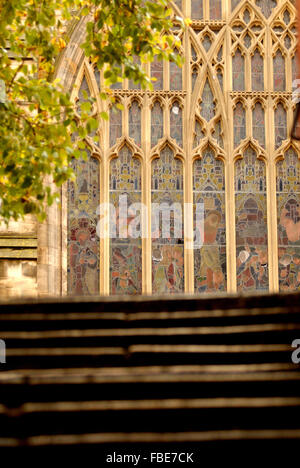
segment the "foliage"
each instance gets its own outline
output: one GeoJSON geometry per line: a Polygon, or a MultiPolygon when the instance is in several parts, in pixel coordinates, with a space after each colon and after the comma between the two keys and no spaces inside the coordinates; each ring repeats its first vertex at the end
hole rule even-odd
{"type": "MultiPolygon", "coordinates": [[[[177,35],[173,33],[174,19],[167,0],[144,1],[139,0],[0,0],[0,198],[1,202],[0,215],[6,222],[11,218],[17,219],[28,213],[35,213],[40,220],[44,219],[46,204],[51,205],[59,196],[57,188],[73,175],[70,162],[73,157],[79,157],[86,144],[84,139],[99,123],[90,116],[92,99],[83,102],[79,116],[68,94],[64,91],[58,81],[52,79],[56,59],[66,46],[68,37],[66,25],[78,20],[83,16],[88,16],[85,41],[83,45],[84,52],[104,73],[107,88],[101,91],[101,99],[112,99],[108,91],[109,85],[126,77],[140,83],[143,89],[152,87],[151,81],[134,58],[140,57],[141,62],[152,61],[155,54],[159,60],[165,59],[181,63],[181,57],[173,51],[180,45],[177,35]],[[75,132],[79,135],[76,142],[72,141],[71,135],[75,132]],[[54,182],[54,191],[46,180],[54,182]]],[[[185,25],[181,18],[175,18],[176,23],[182,29],[185,25]]],[[[103,112],[101,117],[108,118],[103,112]]]]}

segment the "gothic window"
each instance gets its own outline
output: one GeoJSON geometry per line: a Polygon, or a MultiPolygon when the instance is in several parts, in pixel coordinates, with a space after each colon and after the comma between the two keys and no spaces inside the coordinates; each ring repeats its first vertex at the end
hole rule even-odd
{"type": "Polygon", "coordinates": [[[100,258],[98,237],[96,233],[97,225],[97,209],[99,204],[100,196],[99,161],[91,156],[90,152],[87,152],[86,158],[72,159],[72,168],[75,172],[76,180],[68,182],[68,210],[67,229],[68,295],[98,295],[100,290],[99,288],[100,270],[100,258]]]}
{"type": "Polygon", "coordinates": [[[172,293],[184,292],[184,252],[183,229],[183,166],[181,161],[174,157],[174,152],[168,145],[161,151],[160,157],[152,162],[151,178],[152,184],[152,289],[153,294],[172,293]]]}
{"type": "Polygon", "coordinates": [[[141,163],[137,158],[133,157],[131,149],[125,144],[120,151],[117,158],[112,159],[110,166],[110,258],[110,294],[137,294],[142,292],[142,265],[141,218],[140,208],[141,198],[141,163]]]}
{"type": "MultiPolygon", "coordinates": [[[[92,62],[86,58],[78,68],[78,73],[72,93],[78,114],[82,105],[91,102],[91,113],[100,124],[86,139],[90,148],[86,157],[72,161],[77,180],[68,183],[65,191],[69,208],[64,224],[67,234],[68,290],[69,294],[106,294],[151,292],[151,283],[154,294],[190,291],[236,291],[267,290],[275,285],[279,275],[280,290],[298,288],[298,251],[297,228],[300,191],[294,179],[300,180],[298,147],[292,147],[289,142],[290,126],[295,105],[292,101],[293,81],[297,76],[296,49],[296,10],[293,2],[286,0],[184,0],[175,0],[175,15],[191,16],[192,22],[181,36],[182,44],[175,47],[186,58],[182,68],[175,63],[160,61],[155,56],[153,62],[142,64],[153,79],[153,90],[145,90],[128,78],[111,86],[112,103],[99,99],[99,89],[105,90],[105,81],[92,62]],[[206,242],[194,250],[194,265],[190,260],[187,234],[178,227],[177,214],[183,211],[183,201],[193,199],[194,206],[204,206],[202,235],[206,242]],[[142,242],[141,237],[123,236],[126,230],[139,230],[140,224],[136,217],[137,205],[142,200],[146,203],[150,221],[155,202],[159,204],[158,226],[151,224],[158,237],[142,242]],[[103,183],[101,178],[101,200],[110,200],[112,213],[117,218],[116,231],[111,239],[100,240],[96,235],[97,207],[100,202],[100,154],[103,183]],[[278,224],[271,217],[268,228],[271,235],[267,240],[267,182],[268,180],[268,204],[273,207],[277,196],[278,224]],[[236,222],[229,225],[231,205],[227,206],[234,185],[236,222]],[[126,200],[131,207],[121,225],[119,200],[126,200]],[[279,272],[273,255],[268,266],[268,250],[277,250],[277,239],[279,252],[279,272]],[[170,233],[164,232],[163,217],[170,218],[170,233]],[[226,242],[230,244],[227,248],[235,250],[238,257],[226,256],[226,242]],[[109,114],[108,123],[100,117],[103,110],[109,114]],[[277,183],[277,194],[271,189],[277,183]],[[236,266],[236,275],[229,277],[236,266]]],[[[196,224],[196,209],[194,219],[188,222],[186,233],[196,224]]]]}
{"type": "Polygon", "coordinates": [[[193,171],[194,209],[194,286],[195,292],[213,292],[226,290],[226,257],[225,188],[224,166],[223,162],[215,158],[214,150],[209,146],[203,153],[202,158],[195,161],[193,171]]]}
{"type": "Polygon", "coordinates": [[[235,195],[236,217],[236,254],[237,258],[236,263],[237,287],[238,291],[267,291],[269,286],[268,255],[267,222],[266,179],[266,172],[265,163],[257,158],[256,152],[249,146],[244,153],[243,159],[237,161],[235,173],[235,195]]]}
{"type": "Polygon", "coordinates": [[[300,233],[299,229],[300,223],[300,164],[298,156],[296,152],[292,147],[286,151],[284,159],[277,163],[277,205],[278,227],[278,249],[279,287],[280,291],[295,291],[300,289],[300,233]]]}

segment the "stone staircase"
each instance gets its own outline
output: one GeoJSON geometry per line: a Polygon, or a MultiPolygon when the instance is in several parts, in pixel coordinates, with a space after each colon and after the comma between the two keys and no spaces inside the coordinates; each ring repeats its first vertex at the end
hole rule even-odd
{"type": "Polygon", "coordinates": [[[196,451],[199,455],[248,449],[248,457],[262,448],[277,454],[297,451],[300,446],[300,364],[292,363],[292,342],[300,337],[300,294],[275,295],[202,297],[194,296],[115,298],[78,299],[17,302],[0,305],[0,338],[6,342],[6,364],[0,364],[0,449],[2,454],[53,454],[57,451],[98,453],[99,466],[110,466],[105,457],[110,453],[146,453],[145,460],[137,466],[150,466],[148,452],[196,451]]]}

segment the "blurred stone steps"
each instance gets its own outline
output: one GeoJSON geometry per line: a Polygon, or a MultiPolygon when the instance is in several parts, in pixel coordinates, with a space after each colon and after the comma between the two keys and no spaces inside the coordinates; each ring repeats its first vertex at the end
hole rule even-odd
{"type": "Polygon", "coordinates": [[[243,297],[233,296],[203,298],[192,296],[178,296],[170,298],[108,298],[55,300],[5,304],[0,305],[0,338],[5,340],[7,349],[6,362],[0,366],[0,449],[10,453],[47,454],[57,450],[92,450],[125,449],[128,445],[143,450],[160,447],[197,447],[204,451],[220,447],[224,450],[239,447],[258,448],[262,443],[276,451],[300,447],[300,366],[292,362],[292,342],[300,337],[300,294],[243,297]]]}

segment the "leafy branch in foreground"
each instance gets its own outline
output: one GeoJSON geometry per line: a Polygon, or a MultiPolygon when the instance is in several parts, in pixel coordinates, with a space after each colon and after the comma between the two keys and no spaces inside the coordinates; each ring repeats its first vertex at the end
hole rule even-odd
{"type": "MultiPolygon", "coordinates": [[[[55,60],[66,45],[68,38],[65,30],[69,20],[79,20],[81,16],[87,16],[86,39],[82,46],[85,53],[104,74],[106,88],[100,92],[100,99],[110,98],[109,85],[128,77],[141,85],[142,89],[152,89],[151,80],[135,58],[140,57],[141,63],[153,60],[155,55],[160,60],[171,60],[180,65],[182,60],[175,50],[181,43],[173,32],[174,24],[183,29],[185,24],[181,18],[173,18],[167,0],[29,0],[0,0],[0,215],[6,222],[11,218],[17,219],[28,213],[35,213],[41,221],[45,216],[45,204],[51,205],[60,193],[44,183],[47,175],[57,188],[74,175],[70,163],[71,159],[84,154],[87,135],[97,128],[98,123],[91,115],[92,99],[83,102],[79,113],[57,80],[51,80],[55,69],[55,60]],[[79,135],[74,143],[71,137],[75,132],[79,135]]],[[[108,118],[104,112],[101,117],[108,118]]]]}

